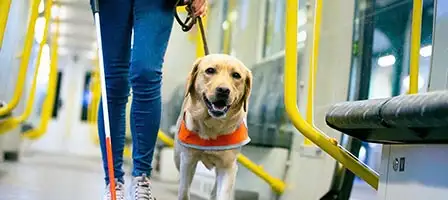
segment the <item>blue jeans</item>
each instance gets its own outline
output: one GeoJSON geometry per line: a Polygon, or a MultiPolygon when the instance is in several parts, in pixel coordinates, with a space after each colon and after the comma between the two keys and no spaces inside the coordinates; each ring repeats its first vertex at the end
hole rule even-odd
{"type": "MultiPolygon", "coordinates": [[[[133,167],[132,176],[139,176],[145,174],[150,175],[152,169],[151,165],[161,117],[161,94],[162,66],[173,23],[173,13],[174,3],[164,0],[99,0],[101,32],[107,93],[112,148],[115,177],[123,183],[124,172],[122,168],[123,162],[123,153],[125,142],[125,132],[126,128],[125,111],[131,85],[133,94],[130,119],[133,145],[133,167]],[[131,34],[134,28],[134,45],[131,53],[131,34]]],[[[103,110],[101,104],[99,108],[98,127],[106,184],[109,183],[104,131],[103,110]]]]}

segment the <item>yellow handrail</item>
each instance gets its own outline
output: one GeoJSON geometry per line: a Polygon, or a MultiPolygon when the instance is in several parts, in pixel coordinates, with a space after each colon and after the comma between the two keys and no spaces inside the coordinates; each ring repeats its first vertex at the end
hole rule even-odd
{"type": "Polygon", "coordinates": [[[95,124],[94,112],[95,112],[94,108],[95,108],[94,102],[95,102],[94,96],[98,85],[96,81],[97,78],[96,77],[97,70],[96,70],[98,63],[98,58],[97,56],[92,60],[93,68],[94,68],[91,73],[90,83],[89,84],[89,88],[91,96],[90,105],[89,103],[88,111],[87,122],[90,124],[95,124]]]}
{"type": "Polygon", "coordinates": [[[319,130],[315,128],[304,120],[299,111],[297,105],[297,24],[298,0],[287,0],[286,5],[286,19],[285,42],[285,83],[284,88],[285,98],[284,98],[286,110],[290,119],[294,125],[303,135],[330,155],[374,188],[378,188],[379,177],[377,173],[359,160],[349,152],[339,145],[338,145],[336,140],[330,138],[319,130]]]}
{"type": "Polygon", "coordinates": [[[33,38],[35,30],[35,26],[38,15],[38,8],[40,1],[38,0],[33,0],[32,2],[30,19],[28,25],[25,40],[23,52],[23,56],[21,60],[18,75],[17,81],[14,93],[12,98],[10,102],[5,106],[0,108],[0,116],[5,115],[11,112],[18,104],[22,95],[25,83],[26,74],[31,54],[33,43],[33,38]]]}
{"type": "Polygon", "coordinates": [[[97,126],[98,118],[98,112],[99,104],[101,97],[101,92],[99,80],[99,71],[98,73],[99,67],[99,63],[98,56],[96,56],[93,60],[94,70],[92,71],[90,87],[91,91],[91,99],[89,107],[90,119],[88,119],[89,124],[90,122],[90,127],[91,131],[90,132],[91,138],[94,144],[99,145],[99,138],[97,126]]]}
{"type": "Polygon", "coordinates": [[[98,74],[97,70],[93,70],[91,73],[90,83],[89,87],[91,95],[90,105],[89,106],[88,111],[88,115],[87,120],[89,124],[95,124],[96,120],[97,120],[96,115],[98,107],[97,107],[99,102],[100,96],[100,87],[98,79],[98,74]]]}
{"type": "Polygon", "coordinates": [[[419,61],[420,55],[419,55],[421,40],[421,36],[422,14],[422,0],[414,0],[413,3],[412,21],[411,32],[410,58],[410,73],[409,94],[413,94],[418,93],[418,86],[419,66],[419,61]]]}
{"type": "MultiPolygon", "coordinates": [[[[51,55],[50,72],[48,84],[47,95],[44,102],[42,107],[40,124],[36,129],[32,129],[25,132],[22,136],[34,140],[39,138],[46,133],[48,125],[53,113],[55,97],[56,95],[56,88],[58,65],[58,49],[59,27],[59,16],[54,21],[56,29],[51,39],[51,55]]],[[[50,7],[51,10],[51,6],[50,7]]]]}
{"type": "MultiPolygon", "coordinates": [[[[314,127],[314,97],[315,85],[316,73],[318,65],[319,51],[320,38],[321,26],[322,1],[323,0],[315,0],[314,22],[313,25],[312,49],[310,57],[310,68],[308,84],[307,108],[306,117],[307,122],[314,127]]],[[[312,143],[309,139],[305,138],[304,145],[312,145],[312,143]]]]}
{"type": "MultiPolygon", "coordinates": [[[[249,170],[269,184],[274,191],[279,194],[282,194],[286,188],[286,184],[280,179],[272,176],[268,173],[264,171],[262,167],[258,165],[253,162],[248,158],[242,154],[240,153],[237,158],[238,162],[240,163],[249,170]]],[[[174,140],[163,132],[163,131],[159,130],[158,135],[158,139],[159,139],[163,142],[170,147],[174,147],[174,140]]]]}
{"type": "Polygon", "coordinates": [[[0,51],[2,48],[3,42],[5,31],[6,33],[6,28],[9,15],[9,13],[11,5],[11,0],[2,0],[0,3],[0,51]]]}
{"type": "MultiPolygon", "coordinates": [[[[33,106],[35,97],[36,90],[37,80],[40,64],[43,48],[47,41],[47,37],[49,30],[50,25],[51,9],[47,6],[45,8],[45,16],[44,14],[45,21],[45,25],[43,34],[43,38],[39,45],[38,54],[36,60],[33,78],[32,85],[30,89],[30,93],[24,111],[20,116],[8,118],[0,123],[0,134],[5,133],[17,127],[21,123],[27,119],[28,119],[32,111],[33,106]]],[[[50,5],[52,0],[47,0],[46,5],[50,5]]]]}

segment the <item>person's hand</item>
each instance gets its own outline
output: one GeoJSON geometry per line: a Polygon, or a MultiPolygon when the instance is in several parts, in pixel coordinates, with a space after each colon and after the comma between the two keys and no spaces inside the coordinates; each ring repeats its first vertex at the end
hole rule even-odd
{"type": "Polygon", "coordinates": [[[189,0],[192,1],[192,5],[193,11],[194,16],[204,16],[206,14],[208,5],[208,0],[189,0]]]}

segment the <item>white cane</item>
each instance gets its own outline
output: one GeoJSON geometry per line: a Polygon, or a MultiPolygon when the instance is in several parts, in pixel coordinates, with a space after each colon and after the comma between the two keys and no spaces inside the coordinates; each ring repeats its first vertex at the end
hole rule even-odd
{"type": "Polygon", "coordinates": [[[98,0],[94,0],[93,5],[93,10],[96,29],[97,38],[98,54],[99,65],[100,71],[100,76],[101,92],[102,100],[103,116],[104,124],[105,136],[107,159],[108,171],[110,186],[111,199],[116,200],[115,185],[114,169],[113,162],[112,149],[110,133],[109,113],[108,110],[106,84],[104,68],[103,52],[102,47],[101,32],[99,12],[99,4],[98,0]]]}

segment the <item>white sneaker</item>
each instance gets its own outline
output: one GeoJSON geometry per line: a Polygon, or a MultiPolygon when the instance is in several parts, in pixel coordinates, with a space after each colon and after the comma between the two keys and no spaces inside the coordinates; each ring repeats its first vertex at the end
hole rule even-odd
{"type": "Polygon", "coordinates": [[[142,174],[144,175],[137,177],[133,177],[132,183],[131,196],[131,200],[157,200],[152,196],[150,180],[149,177],[146,176],[146,174],[142,174]]]}
{"type": "MultiPolygon", "coordinates": [[[[116,181],[115,194],[116,192],[116,200],[125,200],[125,188],[123,183],[116,181]]],[[[106,190],[104,195],[103,200],[110,200],[112,199],[110,191],[110,185],[108,184],[105,190],[106,190]]]]}

